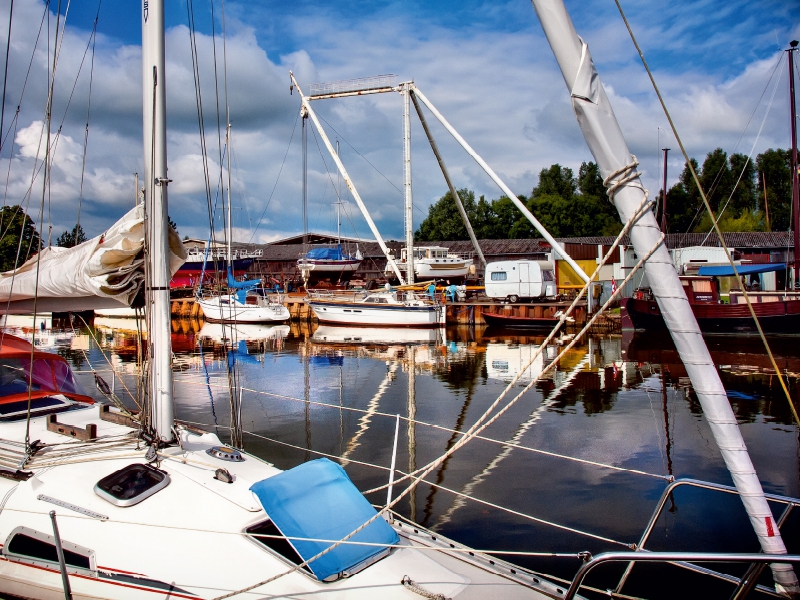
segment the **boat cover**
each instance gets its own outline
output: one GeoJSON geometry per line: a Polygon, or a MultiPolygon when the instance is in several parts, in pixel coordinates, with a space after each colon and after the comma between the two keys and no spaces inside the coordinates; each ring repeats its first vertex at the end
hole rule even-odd
{"type": "MultiPolygon", "coordinates": [[[[267,514],[282,534],[287,537],[304,561],[316,555],[333,544],[327,542],[295,540],[290,538],[310,538],[326,540],[340,540],[376,515],[376,511],[352,483],[341,466],[325,458],[308,462],[256,483],[250,488],[258,498],[267,514]]],[[[320,581],[347,570],[383,551],[384,547],[341,544],[308,565],[320,581]]],[[[374,543],[390,545],[398,543],[399,537],[383,518],[377,518],[347,541],[374,543]]]]}
{"type": "Polygon", "coordinates": [[[317,248],[310,250],[304,258],[312,260],[344,260],[349,257],[344,256],[341,246],[338,246],[333,248],[328,247],[326,248],[317,248]]]}
{"type": "MultiPolygon", "coordinates": [[[[745,275],[779,271],[786,269],[786,263],[765,263],[763,264],[757,264],[737,265],[736,269],[739,275],[745,275]]],[[[729,276],[735,276],[733,269],[729,264],[724,266],[704,266],[700,267],[698,274],[702,276],[716,276],[720,277],[729,276]]]]}
{"type": "MultiPolygon", "coordinates": [[[[137,205],[103,234],[71,248],[47,247],[16,270],[0,274],[0,311],[5,312],[33,312],[35,297],[37,311],[70,311],[129,306],[144,284],[144,248],[145,230],[143,205],[137,205]]],[[[186,252],[179,236],[169,227],[169,272],[172,276],[186,260],[186,252]]]]}

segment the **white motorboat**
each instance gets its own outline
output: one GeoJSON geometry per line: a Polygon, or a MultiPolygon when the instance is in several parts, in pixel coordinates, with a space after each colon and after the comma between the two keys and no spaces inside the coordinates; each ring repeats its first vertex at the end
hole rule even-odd
{"type": "MultiPolygon", "coordinates": [[[[447,247],[435,246],[414,246],[413,251],[413,261],[415,280],[422,281],[439,279],[448,280],[455,283],[463,281],[470,272],[470,269],[473,265],[473,260],[471,256],[464,256],[455,253],[451,253],[447,247]]],[[[401,272],[406,273],[408,268],[408,248],[404,246],[401,250],[401,259],[396,263],[401,272]]],[[[394,272],[388,269],[385,274],[389,278],[394,277],[394,272]]]]}
{"type": "Polygon", "coordinates": [[[404,327],[436,327],[443,326],[445,322],[445,313],[444,306],[427,296],[410,292],[404,293],[392,290],[362,293],[313,293],[304,300],[312,309],[320,322],[346,325],[404,327]]]}

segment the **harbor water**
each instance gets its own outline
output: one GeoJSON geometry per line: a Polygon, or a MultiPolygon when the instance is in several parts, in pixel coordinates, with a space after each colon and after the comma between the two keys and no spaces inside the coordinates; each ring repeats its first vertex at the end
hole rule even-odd
{"type": "MultiPolygon", "coordinates": [[[[569,553],[626,550],[638,542],[670,478],[689,478],[732,485],[686,374],[668,337],[650,335],[591,337],[572,348],[479,437],[454,453],[397,505],[396,512],[438,533],[536,571],[570,579],[581,564],[580,558],[531,555],[526,553],[569,553]]],[[[517,377],[500,408],[516,397],[561,353],[570,338],[562,337],[538,353],[543,337],[475,327],[424,330],[242,325],[235,327],[174,321],[176,417],[230,440],[232,419],[240,421],[244,449],[284,469],[324,456],[341,463],[359,490],[381,489],[366,496],[375,505],[385,504],[396,426],[399,420],[395,479],[445,454],[517,377]],[[230,402],[231,368],[235,364],[235,381],[241,389],[241,408],[230,402]]],[[[757,338],[717,337],[708,341],[765,492],[800,498],[800,437],[782,388],[757,338]]],[[[645,547],[650,550],[752,552],[759,548],[738,497],[715,491],[680,486],[669,499],[645,547]]],[[[88,392],[101,399],[92,382],[91,368],[99,372],[128,404],[137,390],[137,345],[134,324],[110,320],[73,333],[37,332],[37,343],[68,357],[88,392]]],[[[622,593],[653,598],[728,597],[734,586],[667,567],[636,565],[622,593]]],[[[793,399],[797,397],[800,351],[795,341],[775,339],[770,344],[793,399]]],[[[615,566],[598,570],[587,582],[600,590],[615,587],[623,568],[615,566]]],[[[781,529],[790,552],[800,552],[797,515],[791,515],[781,529]]],[[[727,573],[741,574],[744,568],[720,566],[727,573]]],[[[407,487],[404,481],[394,487],[395,496],[407,487]]],[[[772,504],[776,519],[785,507],[772,504]]]]}

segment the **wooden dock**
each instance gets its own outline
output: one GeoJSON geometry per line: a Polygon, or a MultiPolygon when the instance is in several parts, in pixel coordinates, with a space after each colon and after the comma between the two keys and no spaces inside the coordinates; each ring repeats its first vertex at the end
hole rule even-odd
{"type": "MultiPolygon", "coordinates": [[[[515,304],[482,300],[478,301],[446,302],[446,325],[485,325],[484,312],[499,313],[512,316],[541,318],[552,317],[560,311],[566,310],[570,305],[569,301],[532,303],[526,304],[519,303],[515,304]]],[[[303,299],[304,294],[283,295],[283,304],[288,308],[292,322],[314,322],[316,319],[313,312],[303,299]]],[[[173,317],[181,319],[202,318],[202,310],[194,298],[174,299],[171,304],[171,313],[173,317]]],[[[575,323],[570,323],[570,327],[581,327],[586,323],[588,316],[586,304],[582,303],[577,306],[572,315],[575,323]]],[[[603,317],[595,329],[612,332],[618,329],[619,325],[613,316],[603,317]]]]}

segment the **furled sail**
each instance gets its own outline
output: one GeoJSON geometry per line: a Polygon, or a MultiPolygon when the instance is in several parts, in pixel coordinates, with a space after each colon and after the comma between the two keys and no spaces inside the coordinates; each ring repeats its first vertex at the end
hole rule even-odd
{"type": "MultiPolygon", "coordinates": [[[[72,311],[129,306],[142,288],[145,279],[144,268],[144,248],[145,238],[144,209],[140,203],[103,234],[72,248],[48,247],[17,269],[0,274],[0,313],[28,313],[34,311],[34,300],[37,312],[60,311],[72,311]]],[[[172,276],[186,260],[185,249],[177,233],[169,228],[169,268],[172,276]]]]}

